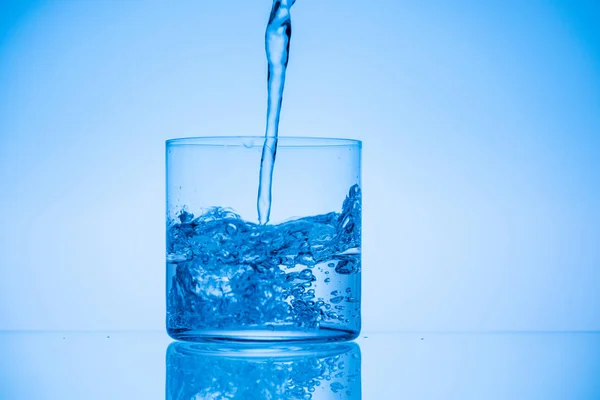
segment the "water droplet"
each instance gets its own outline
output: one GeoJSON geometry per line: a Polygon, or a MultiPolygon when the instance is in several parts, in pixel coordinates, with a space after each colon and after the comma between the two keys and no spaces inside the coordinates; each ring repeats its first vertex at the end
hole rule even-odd
{"type": "Polygon", "coordinates": [[[343,296],[336,296],[338,297],[334,297],[330,299],[330,302],[334,304],[337,304],[341,302],[344,298],[343,296]]]}
{"type": "Polygon", "coordinates": [[[329,278],[328,278],[324,279],[325,284],[326,283],[328,283],[332,280],[329,278]]]}

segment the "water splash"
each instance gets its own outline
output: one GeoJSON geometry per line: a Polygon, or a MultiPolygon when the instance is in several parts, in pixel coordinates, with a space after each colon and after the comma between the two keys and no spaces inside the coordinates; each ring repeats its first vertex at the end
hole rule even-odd
{"type": "Polygon", "coordinates": [[[259,223],[265,224],[269,221],[272,197],[271,191],[272,187],[272,178],[277,147],[279,122],[287,67],[289,55],[289,49],[291,34],[291,28],[290,9],[296,0],[275,0],[271,12],[265,35],[265,47],[268,64],[268,94],[267,117],[265,140],[263,147],[261,161],[259,187],[257,205],[259,223]]]}
{"type": "Polygon", "coordinates": [[[198,217],[182,209],[177,221],[170,221],[167,237],[167,269],[168,273],[167,326],[170,331],[177,332],[212,329],[262,329],[306,331],[316,332],[322,329],[360,329],[361,211],[361,189],[356,185],[349,189],[341,214],[335,212],[292,220],[276,225],[261,225],[245,221],[231,210],[215,206],[198,217]]]}

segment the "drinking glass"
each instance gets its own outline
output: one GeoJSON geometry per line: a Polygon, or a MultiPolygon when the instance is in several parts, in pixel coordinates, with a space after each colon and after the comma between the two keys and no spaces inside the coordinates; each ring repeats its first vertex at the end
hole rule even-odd
{"type": "Polygon", "coordinates": [[[272,207],[268,224],[258,224],[257,198],[262,149],[265,137],[205,137],[174,139],[166,141],[166,188],[167,198],[166,221],[167,240],[166,263],[166,323],[168,334],[175,339],[195,341],[325,341],[350,340],[358,336],[361,324],[361,142],[356,140],[300,137],[282,137],[278,139],[272,186],[272,207]]]}

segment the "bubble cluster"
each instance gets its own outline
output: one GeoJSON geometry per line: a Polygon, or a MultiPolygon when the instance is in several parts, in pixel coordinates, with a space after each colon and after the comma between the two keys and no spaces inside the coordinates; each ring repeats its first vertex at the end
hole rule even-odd
{"type": "Polygon", "coordinates": [[[183,209],[170,225],[167,234],[167,267],[168,271],[167,324],[169,329],[186,330],[232,328],[247,327],[251,328],[292,326],[299,329],[310,330],[322,327],[339,328],[351,320],[360,325],[361,213],[361,190],[356,184],[350,190],[343,204],[342,213],[331,213],[292,220],[276,225],[260,225],[242,220],[233,210],[215,206],[197,217],[183,209]]]}

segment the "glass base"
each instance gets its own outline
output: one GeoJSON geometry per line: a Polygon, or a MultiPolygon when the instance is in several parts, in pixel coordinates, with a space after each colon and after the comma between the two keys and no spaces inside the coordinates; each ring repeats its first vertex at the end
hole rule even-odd
{"type": "Polygon", "coordinates": [[[294,330],[243,329],[235,330],[231,329],[205,330],[166,329],[171,338],[177,340],[197,342],[225,342],[248,343],[315,343],[330,342],[349,341],[358,337],[360,331],[350,331],[338,329],[326,328],[319,328],[321,329],[308,331],[294,330]]]}

